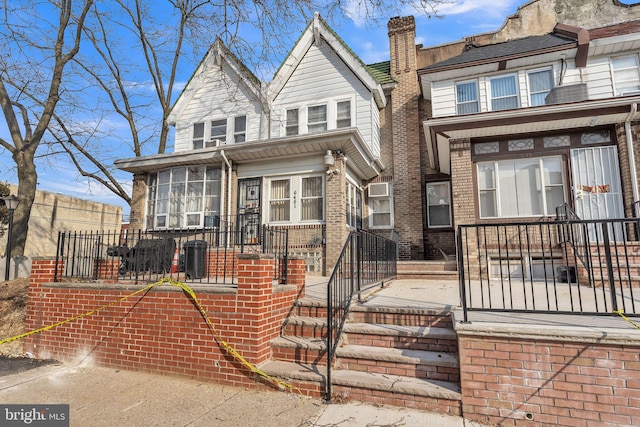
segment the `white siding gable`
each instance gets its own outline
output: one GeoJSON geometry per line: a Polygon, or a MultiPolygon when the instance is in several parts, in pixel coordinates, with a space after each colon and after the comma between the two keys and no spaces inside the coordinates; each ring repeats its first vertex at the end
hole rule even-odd
{"type": "Polygon", "coordinates": [[[253,92],[248,89],[246,85],[227,62],[223,60],[222,67],[209,62],[198,71],[205,74],[201,76],[198,86],[186,105],[182,109],[175,121],[175,151],[185,151],[193,149],[192,137],[194,123],[204,123],[205,133],[205,140],[209,140],[211,120],[227,119],[227,143],[232,143],[234,118],[238,116],[246,116],[246,141],[257,140],[261,137],[260,132],[262,121],[264,120],[260,101],[253,92]]]}
{"type": "Polygon", "coordinates": [[[311,106],[327,104],[327,130],[336,129],[336,102],[351,100],[351,127],[357,127],[375,157],[379,155],[379,130],[375,127],[379,125],[379,111],[371,91],[365,86],[332,48],[324,40],[320,45],[312,44],[308,50],[273,101],[271,116],[271,137],[285,136],[286,110],[295,108],[299,109],[300,134],[306,134],[307,107],[311,106]]]}

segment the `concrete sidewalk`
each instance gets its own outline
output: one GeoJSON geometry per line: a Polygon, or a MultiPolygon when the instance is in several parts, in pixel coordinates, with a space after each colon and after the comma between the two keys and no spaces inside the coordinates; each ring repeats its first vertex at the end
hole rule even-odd
{"type": "Polygon", "coordinates": [[[356,426],[457,427],[477,425],[456,417],[398,408],[384,407],[354,403],[328,405],[320,401],[286,393],[249,390],[180,378],[91,366],[86,362],[81,365],[48,365],[17,374],[0,377],[0,404],[70,404],[70,426],[275,426],[283,427],[292,426],[356,426]]]}

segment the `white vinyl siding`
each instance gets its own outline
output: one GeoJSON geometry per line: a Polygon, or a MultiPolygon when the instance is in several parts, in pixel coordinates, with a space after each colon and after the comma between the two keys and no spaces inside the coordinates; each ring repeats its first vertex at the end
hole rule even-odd
{"type": "Polygon", "coordinates": [[[351,126],[357,127],[360,133],[374,155],[380,153],[379,128],[379,111],[373,99],[373,95],[340,58],[327,44],[311,46],[285,85],[273,100],[273,111],[271,127],[271,137],[286,136],[286,109],[299,108],[300,134],[307,133],[306,124],[307,107],[323,104],[327,104],[328,112],[327,130],[337,129],[336,112],[337,102],[351,100],[351,126]]]}
{"type": "MultiPolygon", "coordinates": [[[[175,152],[192,150],[194,148],[193,131],[193,123],[205,123],[205,137],[208,137],[211,121],[221,119],[228,119],[227,126],[230,132],[234,124],[234,118],[240,116],[246,116],[246,124],[245,137],[246,141],[259,140],[262,116],[262,108],[258,99],[241,84],[231,68],[225,64],[222,71],[211,69],[207,71],[208,75],[176,121],[175,130],[175,152]],[[228,74],[222,76],[222,72],[228,74]]],[[[231,141],[235,135],[227,133],[227,141],[231,141]]]]}

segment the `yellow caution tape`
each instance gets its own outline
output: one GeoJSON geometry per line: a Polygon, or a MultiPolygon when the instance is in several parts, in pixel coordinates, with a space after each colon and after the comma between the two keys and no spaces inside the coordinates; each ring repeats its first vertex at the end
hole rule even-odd
{"type": "Polygon", "coordinates": [[[640,326],[639,326],[624,315],[622,309],[618,310],[614,310],[613,313],[616,314],[620,315],[621,317],[632,325],[637,329],[640,330],[640,326]]]}
{"type": "Polygon", "coordinates": [[[217,331],[193,290],[185,284],[168,278],[164,278],[159,281],[149,285],[119,299],[115,301],[85,313],[56,323],[42,328],[9,338],[0,341],[0,345],[27,337],[28,336],[43,332],[73,321],[92,315],[122,302],[135,295],[146,292],[158,285],[169,284],[180,288],[187,294],[207,323],[215,338],[231,355],[257,375],[281,387],[290,391],[296,390],[302,396],[301,390],[297,387],[279,380],[269,375],[248,361],[223,339],[217,331]]]}

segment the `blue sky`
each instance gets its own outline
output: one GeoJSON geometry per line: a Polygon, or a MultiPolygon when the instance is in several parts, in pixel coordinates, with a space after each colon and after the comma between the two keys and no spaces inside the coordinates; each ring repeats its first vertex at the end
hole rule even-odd
{"type": "MultiPolygon", "coordinates": [[[[515,13],[520,5],[526,4],[530,0],[458,0],[439,8],[443,18],[428,18],[418,15],[414,9],[403,10],[403,15],[414,15],[416,19],[416,42],[428,47],[462,39],[463,37],[496,30],[500,28],[507,17],[515,13]]],[[[127,215],[129,210],[123,201],[96,183],[89,183],[79,176],[72,164],[59,162],[53,164],[41,162],[38,166],[38,189],[106,203],[123,206],[123,210],[127,215]]],[[[367,64],[389,60],[387,28],[388,17],[382,17],[378,25],[366,24],[358,19],[354,12],[341,22],[330,22],[331,26],[359,57],[367,64]]],[[[0,150],[0,181],[16,182],[14,164],[7,152],[0,150]]],[[[130,187],[131,174],[120,172],[121,183],[130,187]]],[[[0,125],[0,137],[9,138],[2,119],[0,125]]],[[[188,74],[179,77],[184,83],[188,80],[193,70],[188,70],[188,74]]],[[[131,157],[132,152],[127,152],[118,158],[131,157]]],[[[622,1],[627,4],[635,1],[622,1]]],[[[357,2],[353,0],[347,4],[357,2]]]]}

